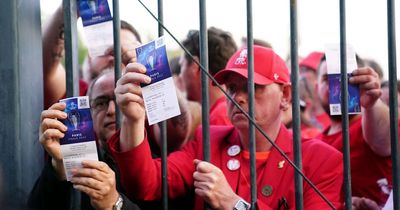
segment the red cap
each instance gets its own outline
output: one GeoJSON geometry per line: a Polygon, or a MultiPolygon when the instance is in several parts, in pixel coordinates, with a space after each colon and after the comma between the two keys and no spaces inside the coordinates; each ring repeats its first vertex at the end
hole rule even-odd
{"type": "Polygon", "coordinates": [[[317,69],[320,63],[322,56],[323,58],[324,53],[315,51],[315,52],[310,53],[309,55],[300,61],[299,66],[301,67],[305,67],[311,69],[315,71],[317,71],[317,69]]]}
{"type": "MultiPolygon", "coordinates": [[[[261,85],[267,85],[273,83],[286,84],[290,84],[289,72],[285,63],[272,49],[254,45],[254,83],[261,85]]],[[[236,73],[241,75],[246,78],[248,78],[248,65],[247,50],[246,48],[242,48],[233,55],[232,55],[227,64],[225,68],[216,74],[215,78],[219,84],[224,84],[227,76],[231,73],[236,73]]]]}

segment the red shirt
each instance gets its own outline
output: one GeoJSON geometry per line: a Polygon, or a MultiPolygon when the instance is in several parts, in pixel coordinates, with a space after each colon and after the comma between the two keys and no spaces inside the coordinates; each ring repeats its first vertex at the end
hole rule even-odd
{"type": "Polygon", "coordinates": [[[228,118],[227,111],[227,102],[225,97],[221,97],[216,101],[210,109],[209,119],[210,121],[210,125],[232,125],[230,119],[228,118]]]}
{"type": "MultiPolygon", "coordinates": [[[[147,200],[161,199],[161,159],[151,159],[151,152],[146,137],[140,145],[127,152],[119,152],[119,131],[107,143],[120,171],[122,184],[128,197],[147,200]]],[[[343,203],[340,193],[342,188],[343,176],[342,155],[332,147],[315,140],[306,140],[302,142],[303,172],[316,186],[336,208],[340,208],[343,203]],[[337,170],[331,169],[337,166],[337,170]]],[[[257,184],[257,201],[258,209],[266,210],[277,209],[279,200],[285,198],[290,209],[295,209],[294,180],[294,170],[276,149],[271,149],[268,159],[259,161],[257,184]],[[263,193],[263,188],[269,188],[269,194],[263,193]]],[[[234,145],[241,146],[238,130],[230,126],[210,126],[211,163],[220,168],[232,189],[245,200],[250,201],[250,190],[244,179],[240,179],[241,173],[248,177],[247,162],[240,153],[233,155],[228,153],[229,148],[234,145]],[[228,168],[228,162],[233,159],[239,161],[240,169],[232,170],[228,168]]],[[[180,151],[172,152],[168,157],[168,173],[169,197],[174,198],[194,192],[193,179],[194,166],[193,159],[202,159],[202,140],[201,129],[197,129],[196,140],[188,142],[180,151]]],[[[331,209],[307,183],[303,183],[304,209],[331,209]]],[[[275,142],[292,161],[294,156],[292,138],[286,127],[282,126],[275,142]]],[[[195,202],[195,210],[203,209],[204,200],[196,195],[195,202]]]]}
{"type": "Polygon", "coordinates": [[[319,122],[322,127],[322,129],[324,129],[328,127],[329,125],[330,127],[330,119],[329,114],[328,114],[325,112],[324,112],[321,114],[316,116],[316,120],[319,122]]]}
{"type": "MultiPolygon", "coordinates": [[[[362,132],[362,121],[360,116],[359,118],[350,123],[349,128],[350,150],[351,178],[352,196],[365,197],[374,200],[380,205],[384,204],[388,197],[388,195],[382,192],[381,188],[376,182],[381,179],[387,179],[390,185],[392,179],[391,168],[392,166],[390,157],[382,157],[374,153],[364,139],[362,132]]],[[[326,135],[329,129],[329,127],[316,138],[321,139],[341,152],[343,151],[342,136],[342,131],[332,135],[326,135]]]]}
{"type": "Polygon", "coordinates": [[[88,85],[85,81],[80,79],[79,82],[79,92],[80,96],[85,96],[87,93],[88,89],[88,85]]]}
{"type": "Polygon", "coordinates": [[[306,139],[315,138],[321,133],[321,130],[317,128],[313,127],[303,126],[301,126],[301,137],[306,139]]]}

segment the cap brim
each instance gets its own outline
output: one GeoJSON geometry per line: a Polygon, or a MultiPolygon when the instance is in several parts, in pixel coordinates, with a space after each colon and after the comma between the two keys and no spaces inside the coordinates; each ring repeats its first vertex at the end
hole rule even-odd
{"type": "MultiPolygon", "coordinates": [[[[216,81],[220,84],[225,84],[228,76],[233,73],[239,74],[247,79],[248,77],[248,71],[247,69],[235,68],[231,68],[229,69],[224,69],[217,73],[214,77],[216,81]]],[[[256,72],[254,72],[254,82],[255,84],[264,85],[268,85],[273,83],[274,82],[265,77],[261,75],[256,72]]],[[[213,81],[213,85],[215,85],[214,83],[213,81]]]]}

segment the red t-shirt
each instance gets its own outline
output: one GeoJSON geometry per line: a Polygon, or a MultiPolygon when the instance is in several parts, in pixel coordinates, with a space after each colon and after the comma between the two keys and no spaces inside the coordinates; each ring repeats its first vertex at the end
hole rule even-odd
{"type": "MultiPolygon", "coordinates": [[[[362,121],[360,116],[359,118],[350,123],[349,128],[350,150],[351,176],[352,196],[365,197],[374,200],[380,205],[384,204],[388,197],[388,195],[383,192],[377,182],[378,180],[387,179],[387,180],[391,186],[392,178],[391,169],[392,165],[390,156],[388,157],[383,157],[374,153],[364,139],[362,132],[362,121]]],[[[341,152],[343,151],[342,136],[342,131],[332,135],[326,135],[329,129],[329,127],[316,138],[321,139],[341,152]]]]}
{"type": "Polygon", "coordinates": [[[221,97],[216,101],[210,109],[210,116],[209,114],[210,125],[232,125],[232,124],[227,114],[227,102],[225,97],[221,97]]]}
{"type": "Polygon", "coordinates": [[[317,128],[313,127],[305,126],[301,126],[301,137],[307,139],[316,138],[321,132],[321,130],[317,128]]]}
{"type": "Polygon", "coordinates": [[[79,92],[80,96],[85,96],[87,93],[88,89],[88,85],[85,81],[81,80],[79,80],[79,92]]]}
{"type": "Polygon", "coordinates": [[[322,127],[322,129],[324,129],[328,127],[329,125],[330,127],[330,119],[329,114],[328,114],[325,112],[321,114],[316,116],[316,120],[319,122],[322,127]]]}

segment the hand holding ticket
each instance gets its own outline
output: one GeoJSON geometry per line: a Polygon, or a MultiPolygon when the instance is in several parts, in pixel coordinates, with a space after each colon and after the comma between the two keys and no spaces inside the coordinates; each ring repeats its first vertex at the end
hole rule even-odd
{"type": "Polygon", "coordinates": [[[151,42],[136,48],[137,61],[146,67],[146,73],[151,79],[151,83],[149,84],[142,85],[142,92],[148,121],[150,125],[163,121],[181,114],[179,106],[174,83],[169,66],[165,46],[164,37],[161,37],[151,42]]]}
{"type": "MultiPolygon", "coordinates": [[[[329,90],[330,115],[341,115],[341,88],[340,53],[340,48],[338,44],[331,44],[326,46],[326,50],[325,50],[327,66],[328,70],[329,90]]],[[[360,93],[359,86],[348,83],[348,114],[357,114],[361,112],[360,93]]],[[[357,69],[357,65],[355,52],[351,45],[347,45],[346,52],[346,66],[349,78],[352,72],[357,69]]]]}
{"type": "Polygon", "coordinates": [[[60,141],[61,148],[61,152],[63,156],[63,162],[66,173],[67,180],[69,181],[71,178],[71,170],[74,168],[80,168],[82,160],[98,160],[96,144],[92,121],[91,116],[88,95],[83,97],[74,97],[61,100],[59,101],[66,104],[64,111],[67,115],[66,119],[62,121],[67,128],[67,130],[64,137],[60,141]]]}

